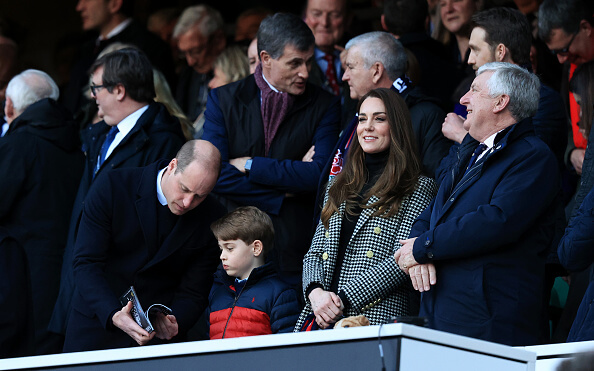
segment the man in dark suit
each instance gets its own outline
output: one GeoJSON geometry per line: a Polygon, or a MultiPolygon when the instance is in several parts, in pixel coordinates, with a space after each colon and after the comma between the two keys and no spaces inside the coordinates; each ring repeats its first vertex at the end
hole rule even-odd
{"type": "Polygon", "coordinates": [[[217,242],[210,230],[210,224],[222,216],[225,210],[218,202],[208,195],[216,183],[220,170],[220,153],[211,143],[203,141],[187,142],[171,162],[162,160],[143,168],[123,169],[110,172],[95,183],[86,200],[75,249],[74,270],[76,289],[64,347],[65,352],[124,347],[147,344],[155,337],[164,341],[172,339],[183,340],[186,333],[194,324],[208,303],[208,296],[219,255],[217,242]],[[139,326],[131,316],[132,302],[122,308],[119,298],[133,284],[139,299],[145,308],[154,303],[160,303],[172,308],[173,315],[157,315],[151,319],[156,330],[150,334],[139,326]]]}
{"type": "Polygon", "coordinates": [[[343,127],[350,122],[350,112],[356,108],[357,101],[350,98],[349,85],[341,80],[344,71],[341,61],[341,53],[344,34],[350,23],[351,17],[346,0],[308,0],[306,5],[304,21],[311,29],[315,39],[314,59],[309,76],[308,81],[337,96],[341,97],[341,103],[343,107],[341,123],[343,127]]]}
{"type": "Polygon", "coordinates": [[[67,243],[63,261],[59,297],[50,324],[50,329],[57,333],[64,333],[74,288],[74,281],[72,275],[73,248],[85,199],[92,183],[111,170],[117,168],[145,166],[161,158],[172,158],[185,141],[179,121],[169,114],[165,106],[152,100],[155,95],[152,66],[144,53],[135,49],[129,48],[109,53],[97,60],[92,67],[91,89],[98,108],[99,116],[104,120],[82,131],[83,146],[87,155],[85,168],[74,204],[71,216],[67,243]]]}
{"type": "Polygon", "coordinates": [[[554,155],[542,140],[535,136],[530,118],[537,110],[539,84],[538,77],[518,66],[508,63],[495,62],[483,65],[479,70],[470,90],[460,101],[469,111],[463,127],[469,131],[456,153],[446,158],[448,173],[443,178],[436,198],[414,223],[409,239],[401,241],[403,247],[394,255],[399,266],[410,274],[413,286],[422,293],[420,315],[428,318],[430,328],[514,346],[538,344],[540,338],[543,301],[544,268],[549,246],[554,235],[555,201],[559,186],[558,169],[554,155]]]}
{"type": "Polygon", "coordinates": [[[308,65],[313,61],[314,49],[314,37],[305,23],[295,15],[279,13],[265,19],[261,24],[258,33],[258,51],[261,62],[254,74],[240,81],[215,89],[210,93],[205,116],[204,139],[212,142],[221,151],[223,162],[221,177],[214,190],[215,194],[225,199],[228,207],[232,209],[240,205],[256,206],[270,215],[274,225],[276,238],[273,258],[284,277],[289,277],[296,284],[301,281],[303,258],[310,245],[312,234],[309,228],[309,222],[313,216],[314,200],[321,169],[328,159],[337,137],[340,111],[338,98],[307,82],[308,76],[308,65]],[[315,145],[315,153],[308,150],[315,145]]]}
{"type": "Polygon", "coordinates": [[[0,226],[5,227],[25,250],[29,267],[20,267],[29,271],[33,300],[33,317],[35,325],[35,345],[37,354],[55,353],[61,351],[61,340],[46,330],[58,293],[62,255],[67,236],[69,217],[84,164],[84,159],[78,135],[78,126],[68,111],[56,101],[59,95],[58,87],[51,77],[39,70],[26,70],[10,80],[6,92],[5,112],[9,128],[5,136],[0,139],[0,187],[3,196],[0,200],[0,226]]]}
{"type": "Polygon", "coordinates": [[[145,53],[155,68],[163,73],[170,85],[175,83],[174,61],[168,44],[152,33],[147,30],[145,26],[133,19],[134,13],[134,0],[79,0],[76,7],[81,17],[83,30],[91,33],[95,37],[82,45],[78,53],[76,62],[71,73],[71,78],[64,92],[62,101],[76,116],[85,104],[89,103],[82,93],[83,89],[88,83],[88,70],[101,51],[111,44],[117,42],[134,45],[145,53]]]}

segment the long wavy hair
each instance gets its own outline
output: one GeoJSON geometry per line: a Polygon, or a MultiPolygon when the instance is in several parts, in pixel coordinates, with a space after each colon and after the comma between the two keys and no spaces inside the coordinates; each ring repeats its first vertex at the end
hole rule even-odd
{"type": "Polygon", "coordinates": [[[339,206],[346,201],[346,214],[355,215],[355,210],[358,205],[364,208],[378,208],[371,216],[390,217],[398,211],[402,199],[415,190],[421,170],[421,167],[409,111],[403,99],[395,92],[390,89],[380,88],[372,90],[362,97],[358,104],[357,112],[360,112],[362,103],[369,98],[379,98],[384,104],[390,130],[390,143],[387,163],[376,182],[371,187],[358,202],[358,196],[368,179],[369,175],[365,163],[365,154],[358,140],[353,140],[348,151],[347,161],[341,173],[336,177],[335,182],[328,191],[328,199],[321,213],[321,220],[325,227],[329,227],[329,220],[332,214],[339,212],[339,206]],[[378,200],[368,205],[367,204],[372,196],[376,196],[378,200]]]}

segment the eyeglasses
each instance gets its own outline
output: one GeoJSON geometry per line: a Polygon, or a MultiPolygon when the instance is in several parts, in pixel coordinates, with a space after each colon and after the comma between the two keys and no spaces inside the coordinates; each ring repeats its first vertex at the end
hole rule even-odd
{"type": "Polygon", "coordinates": [[[554,55],[559,55],[564,56],[568,54],[569,50],[569,49],[575,38],[579,32],[579,29],[578,31],[574,33],[566,47],[562,48],[563,49],[550,50],[550,52],[554,55]]]}
{"type": "Polygon", "coordinates": [[[91,92],[93,96],[96,96],[97,94],[98,89],[104,88],[108,88],[112,86],[110,85],[98,85],[90,84],[90,86],[91,92]]]}
{"type": "Polygon", "coordinates": [[[178,50],[178,52],[179,58],[183,59],[189,56],[193,59],[198,59],[205,50],[207,46],[208,45],[204,44],[186,51],[178,50]]]}

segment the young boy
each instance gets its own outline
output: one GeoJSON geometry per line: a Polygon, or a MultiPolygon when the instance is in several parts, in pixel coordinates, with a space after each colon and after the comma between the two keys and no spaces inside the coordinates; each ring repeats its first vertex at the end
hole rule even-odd
{"type": "Polygon", "coordinates": [[[270,263],[265,264],[265,255],[272,248],[274,237],[274,228],[268,215],[255,207],[249,206],[239,208],[213,223],[210,227],[218,241],[221,252],[221,259],[223,270],[219,269],[215,275],[215,280],[209,296],[208,318],[210,327],[209,332],[210,339],[215,339],[288,332],[292,331],[301,310],[296,291],[279,279],[270,263]]]}

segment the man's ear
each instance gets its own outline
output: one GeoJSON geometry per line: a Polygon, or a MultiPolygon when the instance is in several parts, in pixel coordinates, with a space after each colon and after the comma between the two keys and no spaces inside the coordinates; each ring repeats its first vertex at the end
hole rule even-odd
{"type": "Polygon", "coordinates": [[[376,62],[371,66],[372,81],[375,85],[376,84],[380,81],[382,77],[385,72],[385,69],[382,63],[378,62],[376,62]]]}
{"type": "Polygon", "coordinates": [[[509,51],[502,42],[495,47],[495,59],[498,63],[499,62],[509,61],[511,57],[509,54],[509,51]],[[508,58],[507,60],[505,59],[508,58]]]}
{"type": "Polygon", "coordinates": [[[507,108],[508,104],[509,106],[510,99],[509,95],[503,94],[502,93],[497,99],[495,104],[493,108],[493,113],[498,113],[502,111],[507,108]]]}
{"type": "Polygon", "coordinates": [[[259,257],[263,252],[263,245],[261,241],[259,240],[254,240],[253,244],[252,242],[253,248],[253,253],[255,257],[259,257]]]}
{"type": "Polygon", "coordinates": [[[4,111],[4,113],[7,119],[7,123],[9,123],[16,118],[16,114],[13,103],[10,97],[6,97],[4,111]]]}
{"type": "Polygon", "coordinates": [[[117,100],[121,102],[122,101],[123,101],[126,96],[126,90],[123,84],[116,84],[113,88],[112,93],[115,94],[117,100]]]}
{"type": "Polygon", "coordinates": [[[270,66],[272,58],[268,53],[267,51],[263,50],[260,53],[260,58],[262,65],[262,67],[270,68],[270,66]]]}
{"type": "Polygon", "coordinates": [[[107,6],[108,4],[108,9],[111,15],[112,14],[117,14],[121,9],[123,4],[123,0],[109,0],[107,6]]]}
{"type": "Polygon", "coordinates": [[[175,158],[173,158],[170,162],[167,167],[167,172],[170,172],[168,173],[173,174],[177,168],[177,159],[175,158]]]}
{"type": "Polygon", "coordinates": [[[382,14],[380,19],[381,25],[384,31],[388,32],[388,30],[387,26],[385,22],[385,16],[386,15],[382,14]]]}

